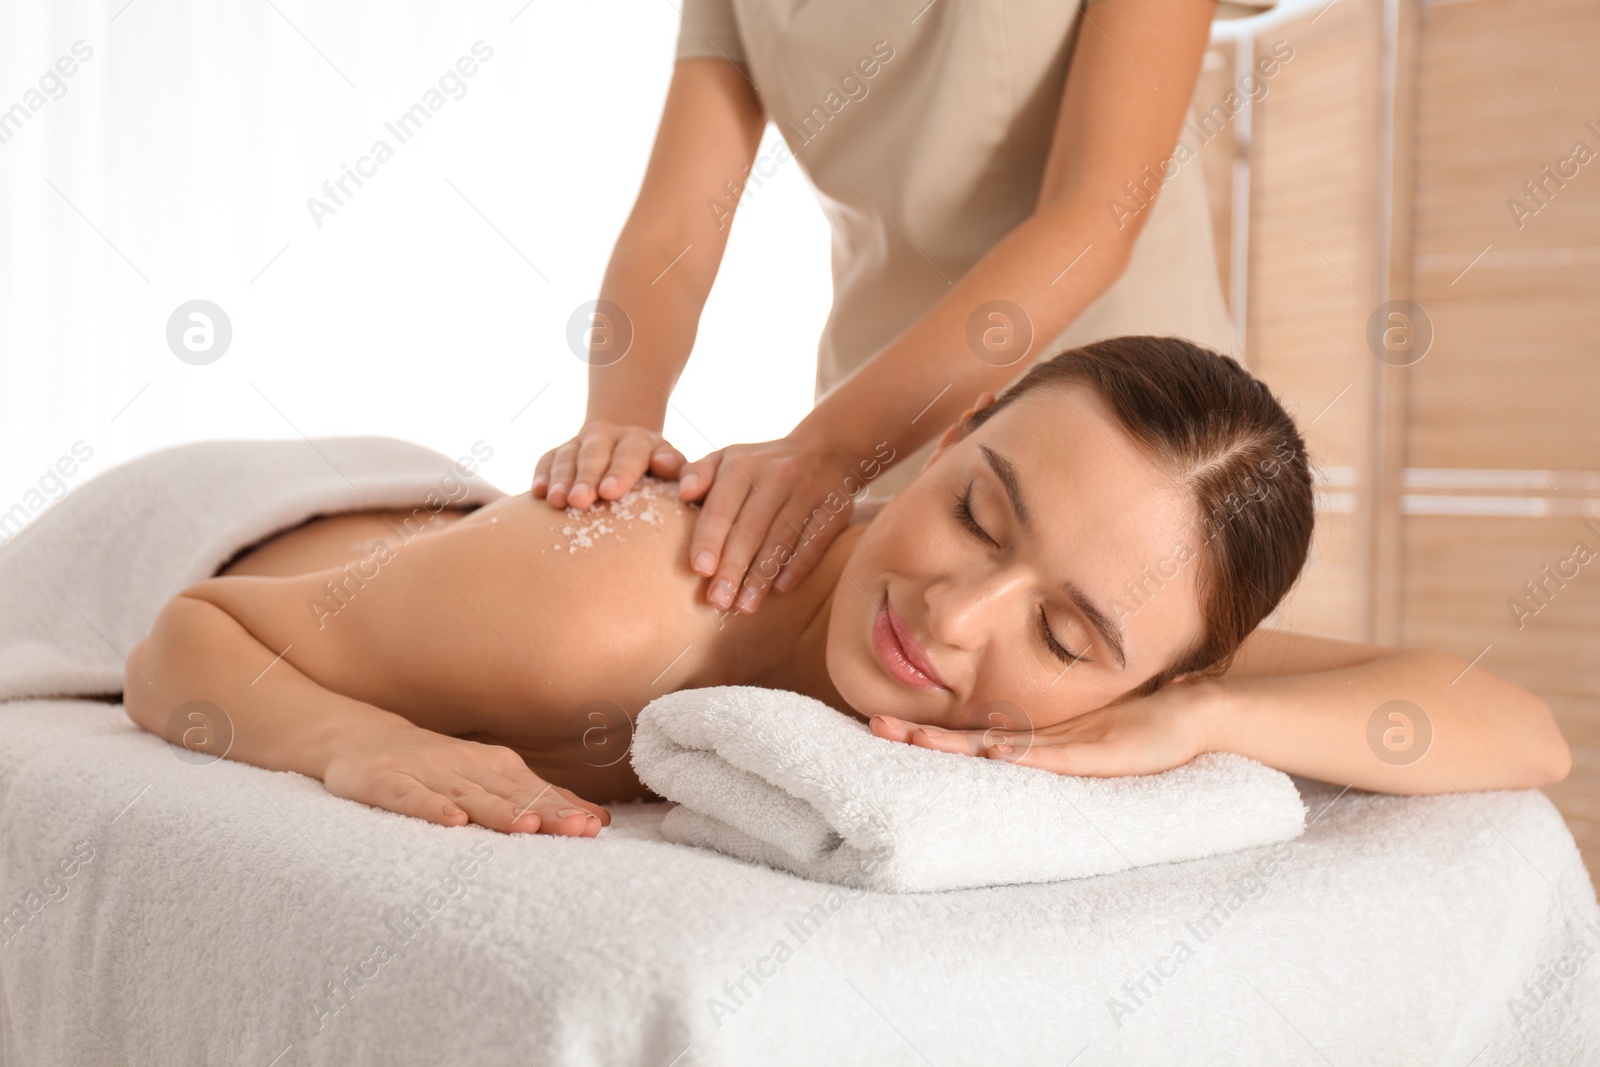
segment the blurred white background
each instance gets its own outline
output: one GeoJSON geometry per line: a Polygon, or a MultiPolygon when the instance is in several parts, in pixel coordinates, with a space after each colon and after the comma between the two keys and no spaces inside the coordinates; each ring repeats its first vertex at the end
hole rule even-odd
{"type": "MultiPolygon", "coordinates": [[[[680,14],[673,0],[607,0],[601,3],[318,4],[300,0],[114,0],[87,4],[19,3],[0,10],[0,138],[0,512],[13,507],[78,440],[94,451],[69,488],[126,459],[182,441],[385,433],[459,456],[481,439],[495,451],[481,473],[511,493],[527,490],[537,456],[578,429],[584,408],[587,368],[567,345],[567,323],[578,305],[595,298],[615,239],[638,191],[670,77],[680,14]],[[232,344],[217,362],[195,366],[176,359],[165,338],[169,315],[193,298],[216,302],[232,320],[232,344]],[[422,99],[480,39],[493,53],[404,144],[384,127],[422,99]],[[306,203],[382,137],[395,153],[318,228],[306,203]],[[74,73],[57,81],[48,76],[80,40],[74,73]]],[[[687,370],[674,395],[665,433],[690,459],[729,443],[782,436],[811,408],[816,344],[830,301],[828,228],[807,180],[792,160],[746,195],[687,370]]],[[[780,140],[769,125],[764,153],[780,140]]]]}

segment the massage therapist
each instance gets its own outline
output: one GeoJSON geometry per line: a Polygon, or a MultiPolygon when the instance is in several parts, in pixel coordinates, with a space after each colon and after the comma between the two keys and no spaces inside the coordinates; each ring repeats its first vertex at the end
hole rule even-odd
{"type": "MultiPolygon", "coordinates": [[[[940,433],[984,392],[998,392],[1035,362],[1070,346],[1121,334],[1175,334],[1228,353],[1234,340],[1218,284],[1202,168],[1176,152],[1219,0],[712,0],[683,0],[675,68],[641,191],[609,259],[590,336],[587,420],[574,438],[539,458],[532,489],[556,508],[621,497],[645,472],[679,481],[680,499],[701,502],[688,559],[717,608],[753,612],[771,589],[792,588],[845,526],[864,482],[874,505],[915,476],[940,433]],[[814,184],[832,228],[833,304],[819,343],[814,409],[781,440],[727,446],[691,463],[661,436],[670,393],[687,362],[737,205],[769,119],[814,184]]],[[[1274,0],[1222,4],[1225,16],[1248,13],[1274,0]]]]}

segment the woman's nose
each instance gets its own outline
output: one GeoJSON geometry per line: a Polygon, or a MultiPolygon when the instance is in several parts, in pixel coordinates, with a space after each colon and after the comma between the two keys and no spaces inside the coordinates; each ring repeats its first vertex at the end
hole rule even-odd
{"type": "Polygon", "coordinates": [[[1015,567],[1002,568],[984,568],[950,575],[929,584],[924,595],[927,607],[930,638],[938,643],[968,650],[978,647],[986,635],[993,632],[1001,617],[1013,614],[1011,603],[1025,584],[1025,575],[1015,567]]]}

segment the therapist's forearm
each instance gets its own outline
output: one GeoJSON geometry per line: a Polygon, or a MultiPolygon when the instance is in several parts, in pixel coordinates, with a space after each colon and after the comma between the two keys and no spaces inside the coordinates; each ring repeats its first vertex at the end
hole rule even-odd
{"type": "Polygon", "coordinates": [[[982,391],[999,391],[1038,358],[1042,347],[1049,344],[1118,278],[1127,262],[1137,230],[1131,226],[1120,230],[1106,209],[1104,195],[1067,194],[1041,206],[988,251],[925,314],[827,394],[793,432],[841,456],[870,455],[879,441],[888,440],[899,456],[909,454],[954,421],[982,391]],[[1011,365],[997,366],[978,357],[968,341],[969,323],[982,304],[1001,299],[1021,307],[1032,330],[1032,345],[1011,365]]]}
{"type": "Polygon", "coordinates": [[[664,423],[668,399],[692,352],[700,314],[717,271],[715,261],[704,265],[692,241],[687,251],[645,241],[630,240],[625,230],[614,250],[600,289],[600,298],[623,310],[626,320],[597,323],[598,327],[631,332],[631,341],[623,358],[610,362],[598,355],[590,361],[587,418],[645,426],[659,432],[664,423]]]}

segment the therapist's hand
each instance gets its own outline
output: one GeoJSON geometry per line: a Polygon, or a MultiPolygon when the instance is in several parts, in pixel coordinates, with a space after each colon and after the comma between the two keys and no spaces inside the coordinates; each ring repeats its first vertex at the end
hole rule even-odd
{"type": "Polygon", "coordinates": [[[708,585],[708,600],[719,608],[753,613],[771,591],[786,592],[807,575],[835,537],[849,525],[854,500],[845,487],[851,470],[847,461],[824,447],[792,436],[772,441],[728,446],[687,465],[680,476],[679,497],[683,501],[703,500],[691,539],[689,562],[694,573],[713,578],[708,585]],[[831,493],[837,513],[826,506],[831,493]]]}
{"type": "Polygon", "coordinates": [[[532,488],[532,497],[545,497],[553,508],[585,508],[601,499],[616,500],[630,490],[647,471],[665,480],[676,479],[687,459],[657,432],[643,426],[590,419],[571,440],[544,454],[537,463],[532,488]]]}

